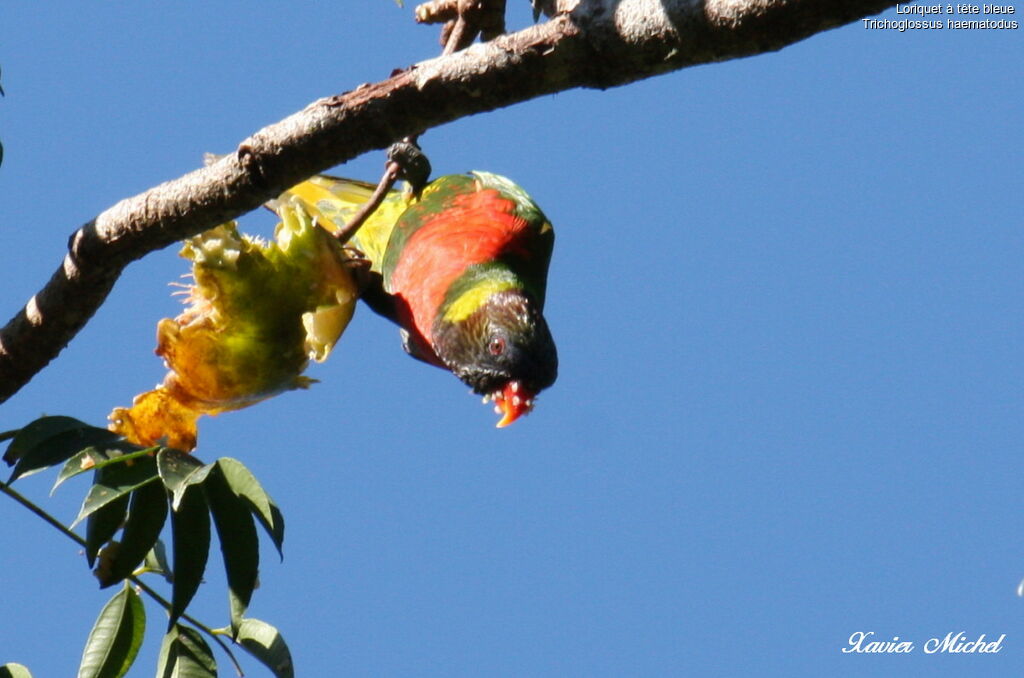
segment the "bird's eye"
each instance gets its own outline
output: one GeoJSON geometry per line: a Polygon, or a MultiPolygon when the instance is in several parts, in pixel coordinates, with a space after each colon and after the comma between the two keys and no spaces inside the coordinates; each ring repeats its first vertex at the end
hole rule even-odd
{"type": "Polygon", "coordinates": [[[488,349],[491,354],[495,356],[501,355],[504,352],[506,344],[504,339],[500,337],[493,337],[488,344],[488,349]]]}

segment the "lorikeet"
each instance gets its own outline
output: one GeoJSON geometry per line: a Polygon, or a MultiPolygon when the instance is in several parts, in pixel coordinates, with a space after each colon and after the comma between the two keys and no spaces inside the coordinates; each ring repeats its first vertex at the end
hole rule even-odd
{"type": "MultiPolygon", "coordinates": [[[[420,360],[448,369],[487,401],[494,401],[502,428],[532,409],[536,395],[555,381],[557,374],[557,351],[543,313],[547,274],[554,238],[551,224],[526,192],[507,178],[484,172],[445,176],[428,183],[417,200],[408,192],[392,190],[351,242],[370,261],[371,283],[363,298],[374,310],[400,325],[406,352],[420,360]]],[[[370,198],[373,185],[320,175],[291,189],[281,198],[298,198],[327,230],[336,230],[370,198]]]]}

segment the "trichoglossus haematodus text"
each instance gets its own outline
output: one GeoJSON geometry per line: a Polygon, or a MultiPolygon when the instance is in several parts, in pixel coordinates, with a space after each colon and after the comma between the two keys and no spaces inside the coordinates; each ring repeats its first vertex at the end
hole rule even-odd
{"type": "MultiPolygon", "coordinates": [[[[485,172],[443,176],[427,184],[418,199],[408,191],[392,190],[350,242],[370,261],[371,283],[363,298],[373,309],[401,326],[405,350],[415,358],[451,371],[503,415],[497,426],[504,427],[532,409],[536,395],[555,381],[557,374],[557,351],[543,312],[548,268],[555,236],[550,222],[526,192],[507,178],[485,172]]],[[[347,222],[370,197],[373,185],[320,175],[289,190],[281,200],[298,198],[323,227],[334,231],[347,222]]]]}

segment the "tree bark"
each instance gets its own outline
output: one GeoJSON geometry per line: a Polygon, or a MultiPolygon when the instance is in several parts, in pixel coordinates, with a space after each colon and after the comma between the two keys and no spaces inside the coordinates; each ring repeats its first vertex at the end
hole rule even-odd
{"type": "Polygon", "coordinates": [[[572,88],[608,88],[690,66],[777,50],[811,35],[881,11],[896,3],[892,0],[558,0],[559,13],[546,22],[446,56],[423,61],[380,82],[314,102],[304,109],[242,141],[236,152],[206,167],[117,203],[75,232],[69,240],[69,251],[51,279],[0,332],[0,403],[13,395],[60,352],[102,304],[125,266],[136,259],[252,210],[314,174],[375,149],[383,149],[396,140],[457,119],[572,88]]]}

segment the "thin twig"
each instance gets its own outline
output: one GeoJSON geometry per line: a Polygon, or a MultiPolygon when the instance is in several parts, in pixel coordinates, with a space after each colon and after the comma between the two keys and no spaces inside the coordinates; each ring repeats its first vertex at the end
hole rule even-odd
{"type": "Polygon", "coordinates": [[[352,219],[337,231],[334,236],[341,244],[345,244],[359,229],[383,201],[385,197],[397,181],[401,170],[399,164],[390,160],[386,165],[385,172],[369,200],[361,206],[359,211],[354,215],[352,219]]]}
{"type": "Polygon", "coordinates": [[[0,492],[6,494],[42,519],[63,534],[74,541],[83,548],[87,546],[86,541],[44,510],[13,489],[6,483],[0,482],[0,492]]]}
{"type": "MultiPolygon", "coordinates": [[[[221,648],[229,657],[238,675],[243,676],[244,672],[231,650],[223,641],[220,637],[222,634],[191,616],[183,613],[181,617],[199,630],[205,633],[218,644],[221,648]]],[[[129,580],[153,599],[169,611],[171,608],[171,603],[133,574],[128,577],[129,580]]]]}

